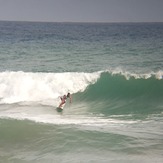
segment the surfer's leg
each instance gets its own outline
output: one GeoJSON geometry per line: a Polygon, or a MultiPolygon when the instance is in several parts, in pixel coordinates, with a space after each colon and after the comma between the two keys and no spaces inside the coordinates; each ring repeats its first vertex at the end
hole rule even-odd
{"type": "Polygon", "coordinates": [[[59,108],[63,107],[61,106],[66,102],[64,100],[60,103],[59,108]]]}

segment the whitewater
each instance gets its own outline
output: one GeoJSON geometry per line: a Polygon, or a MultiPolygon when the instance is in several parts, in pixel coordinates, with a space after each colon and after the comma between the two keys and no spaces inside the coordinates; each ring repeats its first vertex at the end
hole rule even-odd
{"type": "Polygon", "coordinates": [[[83,91],[90,83],[94,83],[98,78],[99,77],[99,73],[91,73],[93,74],[85,73],[75,73],[77,72],[71,73],[37,73],[17,72],[4,72],[0,73],[0,87],[1,91],[0,95],[1,99],[1,104],[6,103],[27,102],[38,101],[42,101],[50,99],[55,99],[62,95],[66,92],[70,91],[72,94],[78,92],[83,91]]]}

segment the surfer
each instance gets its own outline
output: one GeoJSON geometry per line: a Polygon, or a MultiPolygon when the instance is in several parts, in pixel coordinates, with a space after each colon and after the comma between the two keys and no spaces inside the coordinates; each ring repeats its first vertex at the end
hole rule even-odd
{"type": "Polygon", "coordinates": [[[62,107],[66,102],[67,98],[69,98],[69,102],[71,103],[72,102],[72,98],[70,93],[66,94],[68,95],[64,95],[60,97],[61,101],[60,106],[59,104],[59,108],[63,108],[62,107]]]}

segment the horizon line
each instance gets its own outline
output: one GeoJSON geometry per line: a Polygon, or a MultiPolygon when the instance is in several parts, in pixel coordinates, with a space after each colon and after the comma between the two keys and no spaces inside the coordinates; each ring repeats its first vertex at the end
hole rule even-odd
{"type": "Polygon", "coordinates": [[[102,23],[100,24],[105,23],[163,23],[163,21],[109,21],[111,22],[107,21],[42,21],[28,20],[0,20],[2,23],[2,21],[5,22],[27,22],[31,23],[29,22],[34,23],[100,23],[98,24],[102,23]]]}

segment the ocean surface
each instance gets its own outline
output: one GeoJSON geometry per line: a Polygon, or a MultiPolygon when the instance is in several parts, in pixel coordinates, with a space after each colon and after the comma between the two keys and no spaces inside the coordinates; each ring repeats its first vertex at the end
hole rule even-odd
{"type": "Polygon", "coordinates": [[[56,23],[22,22],[14,22],[0,21],[0,163],[26,163],[30,162],[37,163],[108,163],[163,163],[163,23],[56,23]],[[69,92],[73,95],[71,105],[68,98],[63,112],[57,112],[56,109],[60,102],[59,96],[61,96],[69,92]]]}

